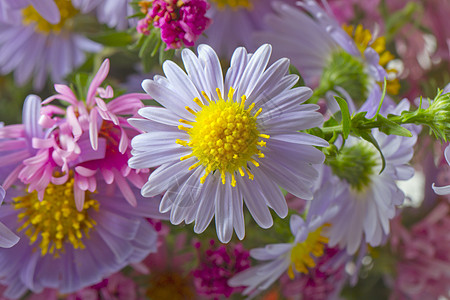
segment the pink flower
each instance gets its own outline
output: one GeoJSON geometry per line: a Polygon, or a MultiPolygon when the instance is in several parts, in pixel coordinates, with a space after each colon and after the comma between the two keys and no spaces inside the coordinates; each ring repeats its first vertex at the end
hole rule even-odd
{"type": "Polygon", "coordinates": [[[213,297],[219,297],[224,296],[228,298],[232,293],[242,291],[244,287],[232,287],[228,285],[228,280],[236,274],[250,267],[250,256],[249,251],[243,248],[242,244],[239,243],[235,245],[224,245],[216,246],[213,239],[211,240],[209,249],[204,252],[200,250],[201,245],[199,241],[195,246],[197,248],[198,256],[200,261],[199,266],[191,272],[195,278],[194,282],[198,294],[213,297]]]}
{"type": "Polygon", "coordinates": [[[147,15],[144,19],[138,22],[137,31],[144,34],[149,34],[148,24],[153,24],[153,26],[161,29],[161,40],[167,44],[167,49],[177,49],[183,46],[193,46],[195,42],[198,38],[209,25],[211,21],[205,15],[210,6],[208,2],[204,0],[187,0],[183,1],[167,0],[156,0],[152,2],[152,6],[147,15]]]}
{"type": "Polygon", "coordinates": [[[139,93],[124,94],[115,98],[111,85],[104,88],[100,86],[107,77],[109,70],[109,60],[106,59],[91,82],[84,100],[79,100],[74,93],[67,85],[55,84],[55,90],[59,93],[48,98],[43,102],[44,106],[41,111],[40,125],[46,128],[51,128],[52,134],[34,145],[38,150],[39,159],[33,159],[24,162],[28,168],[27,172],[28,176],[22,176],[22,181],[29,183],[31,188],[41,191],[48,183],[48,179],[58,168],[62,175],[59,179],[52,178],[52,182],[63,183],[69,175],[69,170],[73,170],[75,181],[74,189],[77,207],[81,208],[84,202],[84,190],[95,191],[97,183],[97,176],[101,175],[107,184],[111,184],[115,182],[127,201],[132,205],[136,206],[136,199],[129,185],[128,181],[140,189],[144,183],[143,170],[133,170],[128,167],[127,162],[131,155],[130,139],[139,132],[128,124],[127,117],[132,116],[143,106],[141,100],[150,98],[147,94],[139,93]],[[64,109],[48,104],[57,99],[69,105],[64,109]],[[37,170],[44,170],[42,174],[35,175],[37,170]],[[39,179],[35,177],[46,178],[46,183],[39,179]]]}
{"type": "Polygon", "coordinates": [[[395,219],[392,225],[392,235],[390,240],[393,251],[399,256],[399,260],[396,266],[397,274],[394,285],[391,299],[437,299],[441,296],[448,295],[450,278],[450,204],[447,202],[442,202],[421,221],[415,225],[409,230],[402,225],[399,218],[395,219]]]}

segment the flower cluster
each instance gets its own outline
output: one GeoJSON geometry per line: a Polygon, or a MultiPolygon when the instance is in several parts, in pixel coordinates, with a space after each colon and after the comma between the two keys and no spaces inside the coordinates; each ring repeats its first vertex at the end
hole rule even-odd
{"type": "Polygon", "coordinates": [[[205,16],[209,6],[208,2],[204,0],[187,0],[183,1],[165,0],[154,0],[149,4],[144,1],[141,5],[145,7],[144,10],[146,14],[145,18],[139,21],[136,28],[138,32],[145,34],[149,34],[151,26],[161,29],[161,40],[167,44],[167,49],[177,49],[183,46],[192,47],[198,38],[209,25],[211,20],[205,16]]]}

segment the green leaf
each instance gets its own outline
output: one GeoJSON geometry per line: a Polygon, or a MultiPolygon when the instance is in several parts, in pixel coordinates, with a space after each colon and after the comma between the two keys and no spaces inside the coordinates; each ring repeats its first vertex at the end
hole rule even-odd
{"type": "Polygon", "coordinates": [[[363,131],[359,132],[359,134],[362,138],[370,143],[375,146],[375,148],[379,151],[382,161],[382,167],[379,174],[380,174],[384,171],[386,164],[385,158],[378,143],[371,133],[366,131],[363,131]]]}
{"type": "Polygon", "coordinates": [[[342,130],[343,136],[346,140],[347,139],[350,132],[350,127],[351,123],[350,114],[347,102],[343,98],[336,96],[335,95],[335,100],[336,100],[340,108],[342,117],[342,130]]]}
{"type": "Polygon", "coordinates": [[[104,33],[89,37],[92,39],[92,40],[109,47],[124,47],[129,45],[133,42],[133,38],[132,37],[129,33],[125,32],[110,31],[105,33],[104,33]]]}
{"type": "Polygon", "coordinates": [[[379,120],[380,124],[379,130],[384,133],[388,135],[392,134],[400,136],[411,137],[413,137],[412,136],[411,132],[407,129],[396,123],[380,115],[377,116],[377,120],[378,122],[379,120]]]}

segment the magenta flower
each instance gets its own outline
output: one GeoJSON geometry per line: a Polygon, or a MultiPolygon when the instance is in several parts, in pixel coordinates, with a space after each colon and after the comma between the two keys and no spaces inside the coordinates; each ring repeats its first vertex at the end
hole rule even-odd
{"type": "Polygon", "coordinates": [[[144,34],[149,34],[148,26],[151,24],[156,27],[161,29],[161,40],[167,44],[167,49],[177,49],[183,46],[194,46],[195,42],[198,38],[209,25],[211,21],[205,15],[210,6],[208,2],[204,0],[195,0],[177,1],[171,0],[167,1],[161,0],[154,0],[151,9],[149,9],[146,17],[138,22],[137,31],[144,34]]]}
{"type": "Polygon", "coordinates": [[[223,296],[228,297],[235,292],[241,292],[245,287],[233,287],[228,284],[228,280],[236,274],[250,267],[250,253],[239,243],[235,245],[215,245],[214,240],[210,240],[210,248],[205,251],[201,251],[201,245],[199,241],[195,246],[197,249],[199,263],[198,267],[191,272],[195,278],[194,283],[198,294],[216,298],[223,296]]]}

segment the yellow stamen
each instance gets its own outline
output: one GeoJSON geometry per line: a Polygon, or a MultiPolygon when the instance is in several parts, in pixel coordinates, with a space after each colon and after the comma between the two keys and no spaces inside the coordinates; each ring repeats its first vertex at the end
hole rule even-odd
{"type": "MultiPolygon", "coordinates": [[[[193,156],[197,158],[197,162],[188,168],[191,170],[201,165],[205,168],[205,175],[199,179],[203,183],[211,172],[218,172],[224,185],[227,180],[227,174],[231,174],[231,185],[235,186],[236,182],[235,173],[239,172],[241,176],[245,176],[244,168],[251,180],[255,177],[248,169],[248,164],[251,163],[257,168],[260,164],[253,158],[254,154],[261,158],[264,156],[258,148],[258,146],[264,147],[266,143],[259,140],[259,137],[267,139],[271,136],[259,132],[256,117],[261,113],[262,109],[260,109],[253,115],[251,111],[256,105],[252,102],[246,110],[245,106],[246,96],[242,95],[240,103],[233,100],[234,93],[234,89],[230,88],[225,100],[220,90],[216,89],[218,100],[213,102],[203,90],[202,95],[210,105],[203,105],[201,110],[194,113],[195,121],[187,123],[193,127],[187,128],[181,125],[178,128],[187,132],[190,137],[189,142],[178,140],[175,143],[192,148],[192,153],[181,158],[183,160],[193,156]]],[[[199,102],[199,98],[195,98],[194,102],[199,102]]]]}
{"type": "Polygon", "coordinates": [[[59,33],[66,25],[67,21],[73,17],[78,14],[78,10],[74,8],[70,0],[55,0],[55,4],[57,5],[61,18],[59,23],[55,24],[51,24],[40,15],[33,6],[29,6],[23,9],[22,8],[23,22],[26,26],[27,25],[34,23],[36,24],[35,30],[41,33],[48,34],[51,32],[54,33],[59,33]]]}
{"type": "Polygon", "coordinates": [[[99,207],[98,201],[90,198],[90,193],[86,192],[84,205],[82,210],[78,211],[75,205],[73,190],[74,179],[72,178],[62,185],[55,185],[50,183],[45,191],[43,200],[39,201],[37,193],[35,191],[24,196],[14,198],[13,208],[23,211],[18,214],[18,221],[24,223],[19,227],[18,232],[26,229],[25,233],[29,238],[30,245],[40,240],[39,245],[42,257],[49,253],[57,257],[63,252],[66,244],[69,243],[76,249],[84,249],[83,239],[88,237],[87,233],[92,228],[95,221],[91,219],[90,214],[92,210],[98,211],[99,207]]]}
{"type": "Polygon", "coordinates": [[[329,226],[329,224],[325,224],[320,227],[314,231],[309,233],[305,241],[296,244],[291,250],[290,257],[291,263],[288,270],[288,274],[291,279],[295,278],[294,270],[297,272],[306,274],[309,272],[307,268],[313,268],[316,264],[314,260],[311,256],[318,257],[323,256],[325,247],[328,242],[328,238],[322,235],[322,231],[324,228],[329,226]]]}

